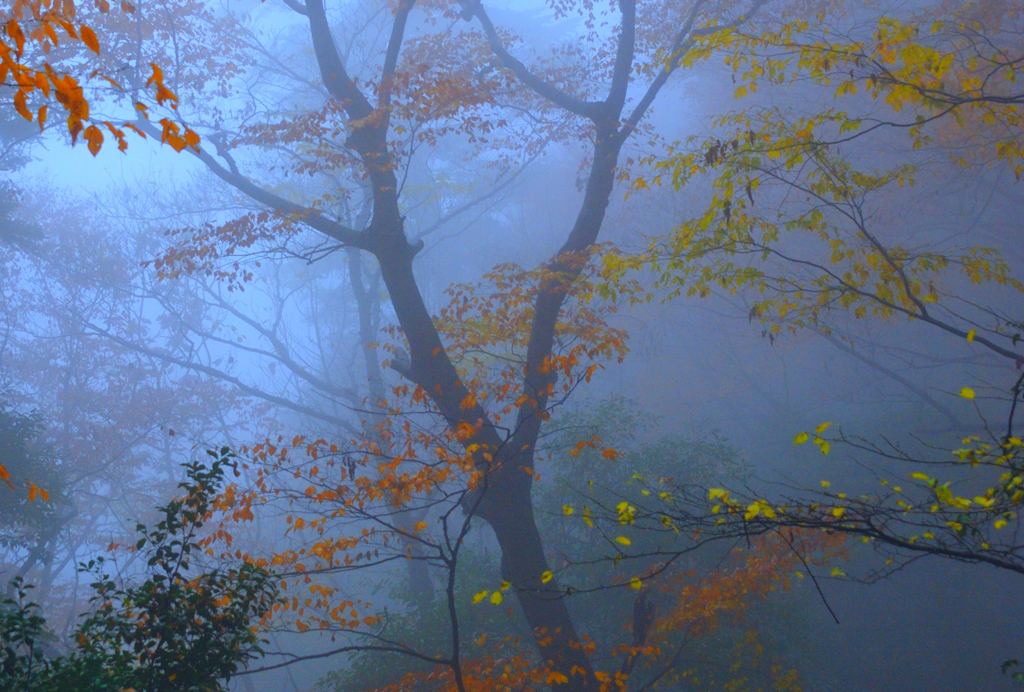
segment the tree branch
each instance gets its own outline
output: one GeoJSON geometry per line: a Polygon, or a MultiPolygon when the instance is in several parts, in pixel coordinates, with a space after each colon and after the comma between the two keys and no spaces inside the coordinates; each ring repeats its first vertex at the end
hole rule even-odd
{"type": "Polygon", "coordinates": [[[492,49],[507,68],[514,72],[519,80],[538,94],[558,106],[575,114],[594,120],[599,119],[604,113],[605,107],[603,103],[589,102],[569,94],[530,71],[526,65],[512,55],[504,46],[494,26],[484,8],[481,0],[459,0],[464,9],[462,17],[477,17],[492,49]]]}

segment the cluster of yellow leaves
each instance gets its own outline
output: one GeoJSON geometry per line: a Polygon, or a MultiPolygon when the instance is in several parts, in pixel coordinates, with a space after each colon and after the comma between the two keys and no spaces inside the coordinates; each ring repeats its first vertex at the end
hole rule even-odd
{"type": "MultiPolygon", "coordinates": [[[[759,499],[750,500],[737,497],[723,488],[711,488],[708,494],[712,514],[724,514],[718,521],[720,525],[734,520],[767,522],[781,526],[830,528],[860,536],[863,542],[881,541],[886,544],[964,555],[991,555],[996,564],[1016,564],[1014,556],[1019,549],[1013,536],[1000,533],[1008,524],[1017,521],[1024,498],[1024,441],[1012,436],[999,443],[984,442],[976,436],[962,439],[964,447],[951,451],[958,464],[990,473],[990,486],[963,496],[955,491],[956,483],[950,479],[943,482],[921,470],[908,474],[914,484],[906,488],[881,478],[879,483],[886,490],[881,494],[863,494],[855,497],[831,490],[832,482],[821,480],[821,501],[775,505],[759,499]]],[[[808,433],[799,433],[793,442],[799,445],[810,439],[808,433]]],[[[822,424],[817,431],[819,435],[830,424],[822,424]]]]}
{"type": "MultiPolygon", "coordinates": [[[[16,86],[13,98],[14,109],[28,121],[36,121],[42,131],[48,118],[48,103],[52,97],[67,113],[67,128],[74,144],[81,135],[93,155],[98,154],[102,147],[105,129],[116,139],[120,152],[127,149],[126,128],[145,138],[145,134],[130,122],[117,125],[109,121],[91,121],[89,104],[80,81],[71,75],[58,73],[44,57],[63,40],[78,41],[95,54],[100,54],[101,46],[94,30],[85,24],[76,22],[75,0],[14,0],[0,34],[0,83],[7,83],[9,78],[16,86]],[[32,103],[37,93],[45,100],[41,103],[32,103]]],[[[164,141],[180,152],[186,146],[199,147],[199,136],[188,127],[182,132],[180,127],[165,117],[161,122],[164,141]]],[[[154,63],[153,72],[146,86],[155,86],[157,103],[175,105],[178,98],[164,85],[161,69],[154,63]]],[[[97,0],[96,6],[103,14],[111,11],[107,0],[97,0]]],[[[120,91],[120,85],[110,77],[95,72],[90,76],[99,76],[120,91]]],[[[130,2],[121,2],[122,10],[131,14],[136,9],[130,2]]],[[[141,103],[136,106],[142,114],[146,115],[146,107],[141,103]]]]}
{"type": "MultiPolygon", "coordinates": [[[[910,249],[884,239],[885,229],[872,228],[870,201],[915,183],[916,167],[906,164],[883,172],[862,170],[845,158],[840,146],[888,123],[873,109],[861,117],[833,107],[797,117],[779,108],[754,108],[716,119],[718,135],[677,145],[667,158],[648,157],[654,176],[633,181],[636,189],[669,182],[677,188],[710,176],[713,192],[707,208],[636,256],[605,255],[605,279],[613,284],[635,268],[648,268],[667,295],[708,296],[714,288],[732,293],[743,290],[753,298],[749,317],[766,323],[765,335],[773,340],[782,331],[811,326],[829,332],[823,316],[835,308],[856,316],[923,318],[942,297],[943,272],[956,271],[973,283],[991,282],[1024,291],[996,250],[989,248],[910,249]]],[[[818,23],[790,22],[777,31],[756,35],[727,32],[708,39],[698,58],[721,53],[741,83],[736,96],[743,97],[760,82],[779,85],[810,81],[840,98],[861,92],[891,108],[895,124],[907,130],[916,148],[932,143],[937,126],[952,123],[959,138],[974,137],[982,122],[994,135],[988,146],[967,148],[992,152],[1020,172],[1021,95],[1014,85],[1016,70],[1024,56],[1013,39],[1015,23],[983,25],[960,16],[962,8],[955,8],[948,19],[927,28],[888,17],[880,18],[871,40],[855,41],[830,32],[822,16],[818,23]],[[902,111],[913,111],[908,122],[898,120],[902,111]]]]}

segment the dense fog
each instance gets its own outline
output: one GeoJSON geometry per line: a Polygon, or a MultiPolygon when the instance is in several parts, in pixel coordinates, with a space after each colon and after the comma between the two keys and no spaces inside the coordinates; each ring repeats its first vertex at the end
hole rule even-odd
{"type": "Polygon", "coordinates": [[[243,0],[7,1],[0,8],[0,626],[0,690],[320,692],[758,690],[821,692],[1014,690],[1024,684],[1024,638],[1016,589],[1024,573],[1024,454],[1018,405],[1024,398],[1023,90],[1024,4],[1016,0],[243,0]]]}

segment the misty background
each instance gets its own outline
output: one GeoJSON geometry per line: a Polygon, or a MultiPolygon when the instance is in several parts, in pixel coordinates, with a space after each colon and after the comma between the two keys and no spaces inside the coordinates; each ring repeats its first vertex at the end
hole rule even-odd
{"type": "MultiPolygon", "coordinates": [[[[45,510],[21,505],[1,507],[0,577],[30,580],[56,631],[67,633],[87,604],[87,585],[74,567],[116,544],[131,543],[134,525],[175,494],[184,463],[222,445],[240,449],[282,437],[348,441],[361,436],[373,388],[401,385],[401,375],[387,366],[396,318],[375,259],[291,221],[263,223],[263,206],[230,185],[200,158],[133,135],[126,154],[108,142],[97,156],[70,144],[60,121],[43,129],[5,108],[0,123],[0,385],[4,411],[37,418],[38,477],[52,499],[45,510]],[[187,240],[204,252],[176,255],[187,240]],[[232,243],[214,236],[232,222],[232,243]]],[[[762,488],[815,486],[825,478],[856,491],[887,472],[884,461],[838,444],[828,456],[793,444],[794,435],[828,420],[851,436],[950,449],[984,428],[979,413],[998,419],[997,397],[1018,375],[1012,364],[907,320],[830,316],[830,334],[811,327],[769,338],[744,292],[717,291],[706,297],[618,304],[609,324],[628,333],[628,355],[605,363],[545,425],[551,458],[538,465],[534,495],[553,510],[587,492],[587,481],[617,484],[616,464],[648,465],[666,475],[697,473],[685,463],[695,447],[709,454],[698,481],[713,485],[732,474],[762,488]],[[570,472],[564,449],[575,426],[594,432],[626,455],[624,462],[594,456],[570,472]],[[965,385],[979,391],[979,409],[956,394],[965,385]]],[[[921,558],[876,584],[821,577],[824,601],[810,580],[793,580],[693,652],[694,665],[731,665],[733,642],[752,630],[776,660],[798,672],[803,690],[1010,690],[1015,685],[998,670],[1003,661],[1024,655],[1018,577],[990,566],[921,558]]],[[[357,230],[369,222],[370,202],[344,151],[339,115],[326,114],[314,142],[290,133],[326,103],[305,20],[284,2],[160,2],[138,4],[139,15],[158,23],[145,47],[181,96],[178,112],[231,165],[282,197],[308,203],[357,230]],[[208,48],[222,34],[233,41],[223,52],[208,48]]],[[[437,316],[448,303],[450,285],[475,283],[499,264],[536,268],[557,252],[580,207],[589,144],[563,135],[575,126],[547,113],[537,121],[513,111],[484,147],[453,126],[436,137],[396,143],[406,236],[423,244],[413,267],[427,307],[437,316]]],[[[920,166],[915,185],[880,192],[870,213],[889,241],[915,247],[996,247],[1016,277],[1024,275],[1021,217],[1024,190],[1005,166],[953,166],[944,141],[921,153],[895,132],[851,144],[851,156],[871,169],[912,162],[920,166]]],[[[648,130],[624,149],[639,176],[642,157],[664,143],[711,135],[714,115],[759,105],[812,113],[822,100],[814,85],[763,89],[737,102],[731,71],[714,58],[674,74],[647,120],[648,130]]],[[[707,207],[707,180],[677,190],[667,182],[642,191],[616,185],[600,240],[636,253],[707,207]]],[[[392,15],[384,2],[333,2],[327,11],[350,72],[369,81],[386,43],[392,15]]],[[[494,23],[523,38],[523,54],[614,28],[562,15],[541,0],[488,2],[494,23]]],[[[338,655],[233,680],[238,690],[354,689],[371,676],[356,656],[338,655]]],[[[400,618],[418,611],[402,594],[415,578],[398,562],[371,571],[336,573],[330,583],[400,618]]],[[[265,556],[293,545],[289,509],[271,503],[234,531],[234,549],[265,556]]],[[[475,574],[497,581],[500,555],[488,526],[477,522],[466,541],[475,574]]],[[[1013,289],[950,279],[974,303],[1019,316],[1022,296],[1013,289]]],[[[328,636],[284,630],[270,634],[269,650],[311,654],[333,648],[328,636]]],[[[92,106],[110,119],[127,119],[132,103],[112,90],[92,106]]],[[[98,60],[127,81],[149,68],[119,63],[117,37],[98,60]]],[[[600,591],[568,600],[586,619],[614,598],[600,591]]],[[[909,13],[927,3],[886,2],[849,10],[852,14],[909,13]]],[[[578,548],[576,540],[539,520],[557,555],[578,548]]],[[[843,570],[855,576],[872,558],[852,545],[843,570]]],[[[113,12],[94,19],[113,36],[131,37],[113,12]]],[[[721,554],[688,557],[697,573],[713,569],[721,554]]],[[[231,481],[248,488],[258,481],[255,463],[231,481]]],[[[414,37],[438,28],[414,14],[409,31],[414,37]]],[[[518,610],[494,627],[523,632],[518,610]]],[[[119,554],[123,575],[139,568],[130,554],[119,554]]],[[[665,682],[670,689],[703,689],[697,681],[665,682]]]]}

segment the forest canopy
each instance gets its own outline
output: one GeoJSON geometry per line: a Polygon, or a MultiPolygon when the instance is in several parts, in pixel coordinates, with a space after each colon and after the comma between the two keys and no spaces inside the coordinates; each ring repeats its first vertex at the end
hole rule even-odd
{"type": "Polygon", "coordinates": [[[1024,377],[1020,228],[1024,6],[1014,0],[861,3],[838,0],[420,0],[267,2],[7,0],[0,21],[0,573],[7,588],[0,616],[4,689],[187,690],[737,690],[1010,689],[1023,682],[1024,641],[1004,604],[1023,571],[1024,444],[1016,421],[1024,377]]]}

